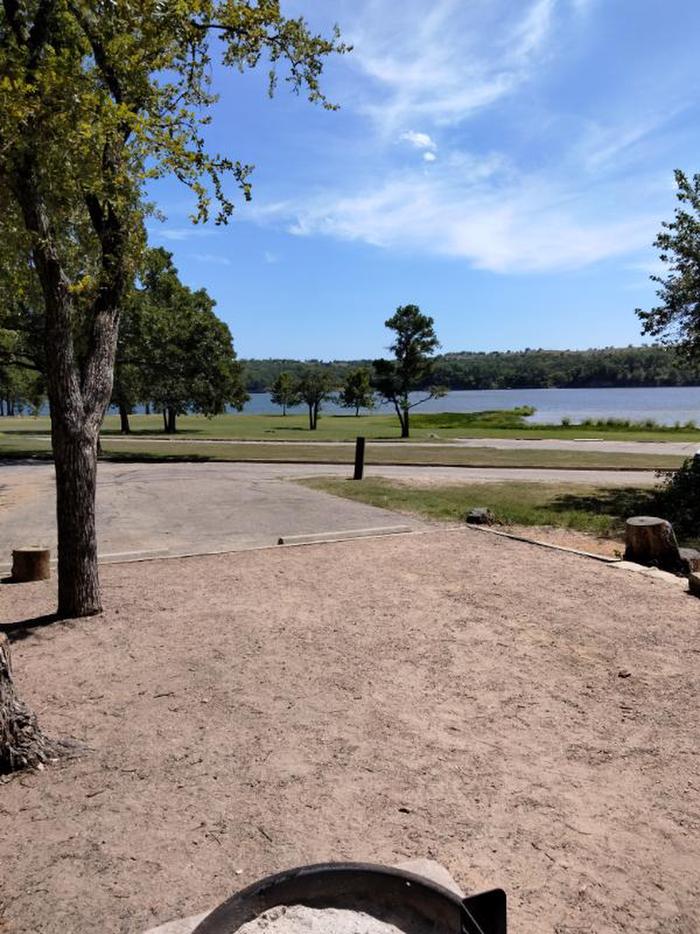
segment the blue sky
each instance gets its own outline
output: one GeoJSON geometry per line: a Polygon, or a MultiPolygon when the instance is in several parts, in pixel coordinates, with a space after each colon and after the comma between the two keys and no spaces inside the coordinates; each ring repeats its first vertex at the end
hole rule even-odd
{"type": "Polygon", "coordinates": [[[700,172],[700,112],[697,73],[700,4],[692,0],[404,0],[296,0],[282,5],[288,15],[303,13],[316,31],[337,23],[355,50],[327,64],[323,86],[342,110],[330,113],[288,93],[282,82],[273,101],[266,97],[266,72],[241,75],[216,68],[215,83],[221,95],[208,136],[211,147],[255,166],[252,203],[240,203],[228,228],[189,224],[190,199],[174,181],[160,181],[152,191],[168,219],[150,224],[151,242],[171,249],[184,282],[208,289],[232,330],[239,355],[246,357],[348,358],[380,356],[389,340],[382,323],[399,304],[415,303],[434,317],[444,350],[588,347],[641,342],[634,307],[652,305],[655,291],[647,276],[659,268],[652,244],[659,227],[674,211],[673,168],[700,172]]]}

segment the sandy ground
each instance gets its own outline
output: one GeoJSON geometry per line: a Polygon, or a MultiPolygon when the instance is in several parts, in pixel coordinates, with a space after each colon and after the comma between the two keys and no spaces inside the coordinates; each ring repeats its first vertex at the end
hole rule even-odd
{"type": "MultiPolygon", "coordinates": [[[[515,932],[688,934],[700,928],[700,864],[698,778],[698,602],[673,585],[624,572],[594,561],[465,529],[202,558],[110,565],[102,569],[107,610],[102,617],[14,632],[14,659],[18,684],[51,734],[71,734],[92,747],[83,758],[0,785],[1,932],[139,932],[157,922],[205,910],[259,876],[296,864],[336,858],[392,863],[418,855],[444,863],[467,892],[502,884],[510,898],[509,928],[515,932]]],[[[0,618],[15,623],[53,608],[54,582],[0,587],[0,618]]]]}

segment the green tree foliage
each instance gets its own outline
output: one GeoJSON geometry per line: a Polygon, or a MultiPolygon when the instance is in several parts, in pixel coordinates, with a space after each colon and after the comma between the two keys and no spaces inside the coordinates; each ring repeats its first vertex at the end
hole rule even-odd
{"type": "Polygon", "coordinates": [[[324,401],[330,397],[336,385],[331,372],[326,368],[318,366],[306,366],[297,382],[297,392],[300,399],[307,405],[309,414],[309,430],[317,430],[318,417],[324,401]]]}
{"type": "Polygon", "coordinates": [[[22,300],[39,281],[45,314],[47,388],[52,412],[52,442],[56,472],[58,535],[58,608],[60,616],[82,616],[101,610],[95,526],[96,457],[100,425],[111,396],[120,311],[143,248],[144,188],[150,180],[173,174],[194,193],[196,220],[207,220],[214,202],[216,221],[225,222],[234,207],[227,190],[229,180],[250,198],[250,166],[209,151],[204,134],[216,96],[211,84],[216,56],[224,66],[242,70],[269,62],[271,93],[280,69],[292,90],[331,108],[318,85],[324,59],[332,52],[345,51],[336,33],[329,38],[312,35],[303,19],[283,16],[278,0],[216,0],[116,2],[109,0],[4,0],[0,8],[0,289],[22,300]]]}
{"type": "Polygon", "coordinates": [[[679,346],[686,355],[696,361],[700,361],[700,174],[694,175],[691,181],[682,171],[676,170],[675,175],[679,205],[672,221],[663,223],[654,245],[660,252],[660,260],[668,266],[668,275],[650,277],[660,286],[656,294],[662,303],[648,311],[637,309],[637,313],[641,320],[643,332],[679,346]]]}
{"type": "Polygon", "coordinates": [[[659,493],[660,513],[672,523],[677,533],[685,538],[700,539],[700,455],[687,459],[681,468],[667,475],[659,493]]]}
{"type": "Polygon", "coordinates": [[[433,355],[439,344],[434,328],[434,322],[432,318],[421,313],[417,305],[399,306],[394,315],[385,322],[385,326],[395,333],[395,338],[389,349],[393,352],[395,360],[378,359],[374,361],[376,388],[384,399],[393,404],[400,421],[402,439],[410,436],[410,410],[428,400],[445,395],[447,390],[439,385],[425,385],[431,380],[434,364],[433,355]],[[412,400],[411,394],[425,386],[423,397],[412,400]]]}
{"type": "Polygon", "coordinates": [[[175,433],[177,415],[192,411],[207,415],[219,414],[228,404],[241,409],[248,396],[243,388],[240,363],[237,361],[229,328],[214,313],[214,302],[204,289],[193,291],[180,282],[171,254],[161,248],[147,251],[139,286],[134,293],[126,319],[129,326],[121,332],[115,386],[126,384],[136,398],[152,400],[163,413],[165,431],[175,433]]]}
{"type": "Polygon", "coordinates": [[[300,397],[297,386],[297,380],[293,374],[287,371],[283,371],[276,376],[270,387],[270,394],[272,403],[281,407],[283,411],[283,416],[286,416],[288,407],[292,407],[298,405],[300,401],[300,397]]]}
{"type": "Polygon", "coordinates": [[[375,405],[374,391],[371,384],[371,371],[365,367],[352,368],[347,374],[338,397],[338,404],[344,408],[354,408],[357,417],[361,408],[372,409],[375,405]]]}

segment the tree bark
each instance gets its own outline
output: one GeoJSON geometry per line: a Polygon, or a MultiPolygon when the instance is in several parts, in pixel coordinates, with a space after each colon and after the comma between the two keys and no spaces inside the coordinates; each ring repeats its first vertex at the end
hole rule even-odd
{"type": "Polygon", "coordinates": [[[119,404],[120,430],[122,434],[130,434],[129,409],[126,405],[120,402],[119,404]]]}
{"type": "Polygon", "coordinates": [[[98,431],[84,427],[82,431],[75,433],[69,432],[59,422],[51,428],[55,464],[58,543],[58,616],[64,618],[93,615],[101,611],[95,518],[95,505],[98,431]]]}
{"type": "Polygon", "coordinates": [[[6,636],[0,632],[0,774],[7,774],[26,768],[34,768],[52,759],[57,758],[61,750],[61,744],[50,740],[39,728],[35,715],[17,695],[12,674],[10,644],[6,636]]]}
{"type": "Polygon", "coordinates": [[[172,434],[176,433],[176,423],[177,411],[174,406],[167,406],[165,410],[165,415],[166,433],[172,434]]]}

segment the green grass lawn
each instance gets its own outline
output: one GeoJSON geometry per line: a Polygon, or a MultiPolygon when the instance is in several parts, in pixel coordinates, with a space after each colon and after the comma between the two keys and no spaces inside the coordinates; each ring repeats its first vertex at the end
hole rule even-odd
{"type": "Polygon", "coordinates": [[[655,491],[629,488],[601,489],[568,484],[532,483],[516,483],[453,484],[421,486],[407,482],[382,479],[366,479],[360,482],[333,478],[311,478],[297,481],[314,489],[396,511],[423,516],[435,520],[461,522],[469,509],[479,506],[491,508],[499,523],[510,525],[561,527],[608,537],[624,536],[624,520],[631,515],[647,512],[654,506],[655,491]]]}
{"type": "MultiPolygon", "coordinates": [[[[477,467],[650,470],[678,468],[684,459],[676,455],[660,455],[529,449],[500,450],[486,447],[467,448],[451,445],[432,447],[424,445],[386,446],[377,443],[366,445],[366,463],[370,465],[393,464],[477,467]]],[[[200,440],[168,441],[140,437],[127,440],[107,435],[102,440],[103,458],[116,461],[218,461],[332,463],[352,464],[355,450],[352,445],[319,446],[312,444],[287,445],[269,444],[204,443],[200,440]]],[[[18,433],[7,433],[0,437],[0,458],[50,457],[50,437],[25,436],[18,433]]]]}
{"type": "MultiPolygon", "coordinates": [[[[534,439],[549,438],[568,439],[601,437],[610,440],[684,441],[700,443],[700,430],[666,428],[622,427],[605,423],[592,426],[540,426],[528,424],[518,409],[475,413],[416,413],[412,415],[411,442],[449,440],[456,438],[521,438],[534,439]]],[[[321,415],[316,432],[310,432],[306,415],[227,415],[208,418],[196,415],[182,416],[178,419],[178,437],[194,440],[205,439],[316,441],[352,441],[359,434],[373,440],[400,440],[398,421],[394,415],[321,415]]],[[[48,434],[50,426],[48,417],[0,417],[0,432],[11,436],[48,434]]],[[[131,422],[134,437],[163,436],[161,415],[132,415],[131,422]]],[[[118,416],[108,415],[103,430],[103,437],[120,434],[118,416]]]]}

